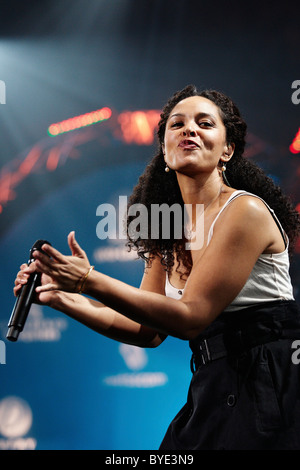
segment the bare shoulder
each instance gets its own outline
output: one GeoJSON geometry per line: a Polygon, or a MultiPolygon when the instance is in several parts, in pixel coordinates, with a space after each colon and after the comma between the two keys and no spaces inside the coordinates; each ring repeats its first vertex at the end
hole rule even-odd
{"type": "Polygon", "coordinates": [[[224,218],[229,219],[238,223],[242,224],[252,222],[268,222],[270,216],[272,220],[272,217],[265,203],[259,198],[254,195],[247,194],[241,193],[238,197],[234,198],[224,209],[220,217],[224,218]]]}
{"type": "Polygon", "coordinates": [[[214,237],[224,236],[233,241],[237,241],[241,242],[242,238],[249,241],[249,239],[260,247],[261,253],[273,246],[275,252],[282,250],[282,238],[280,233],[271,213],[264,202],[260,198],[247,194],[243,194],[238,197],[234,198],[225,208],[216,222],[214,230],[214,237]]]}

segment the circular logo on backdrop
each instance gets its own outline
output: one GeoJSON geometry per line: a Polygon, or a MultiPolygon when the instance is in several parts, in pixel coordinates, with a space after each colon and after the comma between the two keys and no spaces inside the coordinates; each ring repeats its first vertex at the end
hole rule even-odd
{"type": "Polygon", "coordinates": [[[5,398],[0,401],[0,433],[4,436],[8,438],[14,438],[18,437],[23,436],[28,432],[31,427],[32,423],[32,413],[31,409],[27,403],[23,399],[14,396],[10,396],[5,398]]]}
{"type": "Polygon", "coordinates": [[[121,344],[119,347],[119,351],[125,362],[128,368],[135,372],[131,373],[122,373],[104,378],[104,383],[109,386],[115,386],[139,388],[151,388],[165,385],[167,383],[168,379],[167,375],[162,372],[140,372],[146,365],[148,361],[148,358],[145,351],[139,347],[125,344],[121,344]]]}

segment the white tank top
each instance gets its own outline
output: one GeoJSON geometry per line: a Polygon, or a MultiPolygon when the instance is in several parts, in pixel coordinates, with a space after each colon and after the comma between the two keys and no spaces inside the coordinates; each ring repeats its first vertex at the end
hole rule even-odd
{"type": "MultiPolygon", "coordinates": [[[[208,235],[207,245],[209,244],[213,235],[214,226],[218,218],[231,201],[240,196],[245,195],[256,197],[262,200],[271,213],[280,230],[285,241],[286,248],[283,252],[274,254],[261,254],[253,268],[251,273],[244,286],[240,292],[230,305],[224,311],[234,311],[254,305],[258,303],[267,302],[275,300],[294,300],[293,291],[289,271],[288,238],[273,210],[269,207],[265,201],[254,194],[243,191],[234,191],[215,218],[210,228],[208,235]]],[[[184,289],[178,289],[171,285],[167,275],[165,289],[166,296],[177,299],[181,299],[184,289]]]]}

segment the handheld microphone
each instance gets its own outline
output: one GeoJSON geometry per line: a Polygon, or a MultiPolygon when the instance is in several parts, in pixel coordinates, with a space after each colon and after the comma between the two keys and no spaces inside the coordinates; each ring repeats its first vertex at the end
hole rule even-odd
{"type": "MultiPolygon", "coordinates": [[[[22,286],[19,293],[14,306],[8,325],[8,330],[6,338],[11,341],[17,341],[20,333],[23,329],[35,294],[35,289],[40,283],[41,278],[41,274],[36,272],[30,275],[27,283],[22,286]]],[[[48,241],[44,240],[37,240],[31,248],[30,253],[28,264],[29,266],[34,260],[33,255],[34,251],[38,250],[44,253],[41,248],[43,244],[47,243],[47,244],[51,245],[48,241]]]]}

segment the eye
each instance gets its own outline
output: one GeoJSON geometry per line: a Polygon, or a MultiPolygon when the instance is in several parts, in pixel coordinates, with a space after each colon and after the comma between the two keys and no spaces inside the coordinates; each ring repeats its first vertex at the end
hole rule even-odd
{"type": "Polygon", "coordinates": [[[178,122],[173,122],[175,123],[171,124],[171,128],[178,127],[182,125],[183,123],[180,121],[176,121],[178,122]]]}
{"type": "Polygon", "coordinates": [[[214,127],[214,124],[212,122],[206,121],[200,121],[199,124],[200,127],[214,127]]]}

